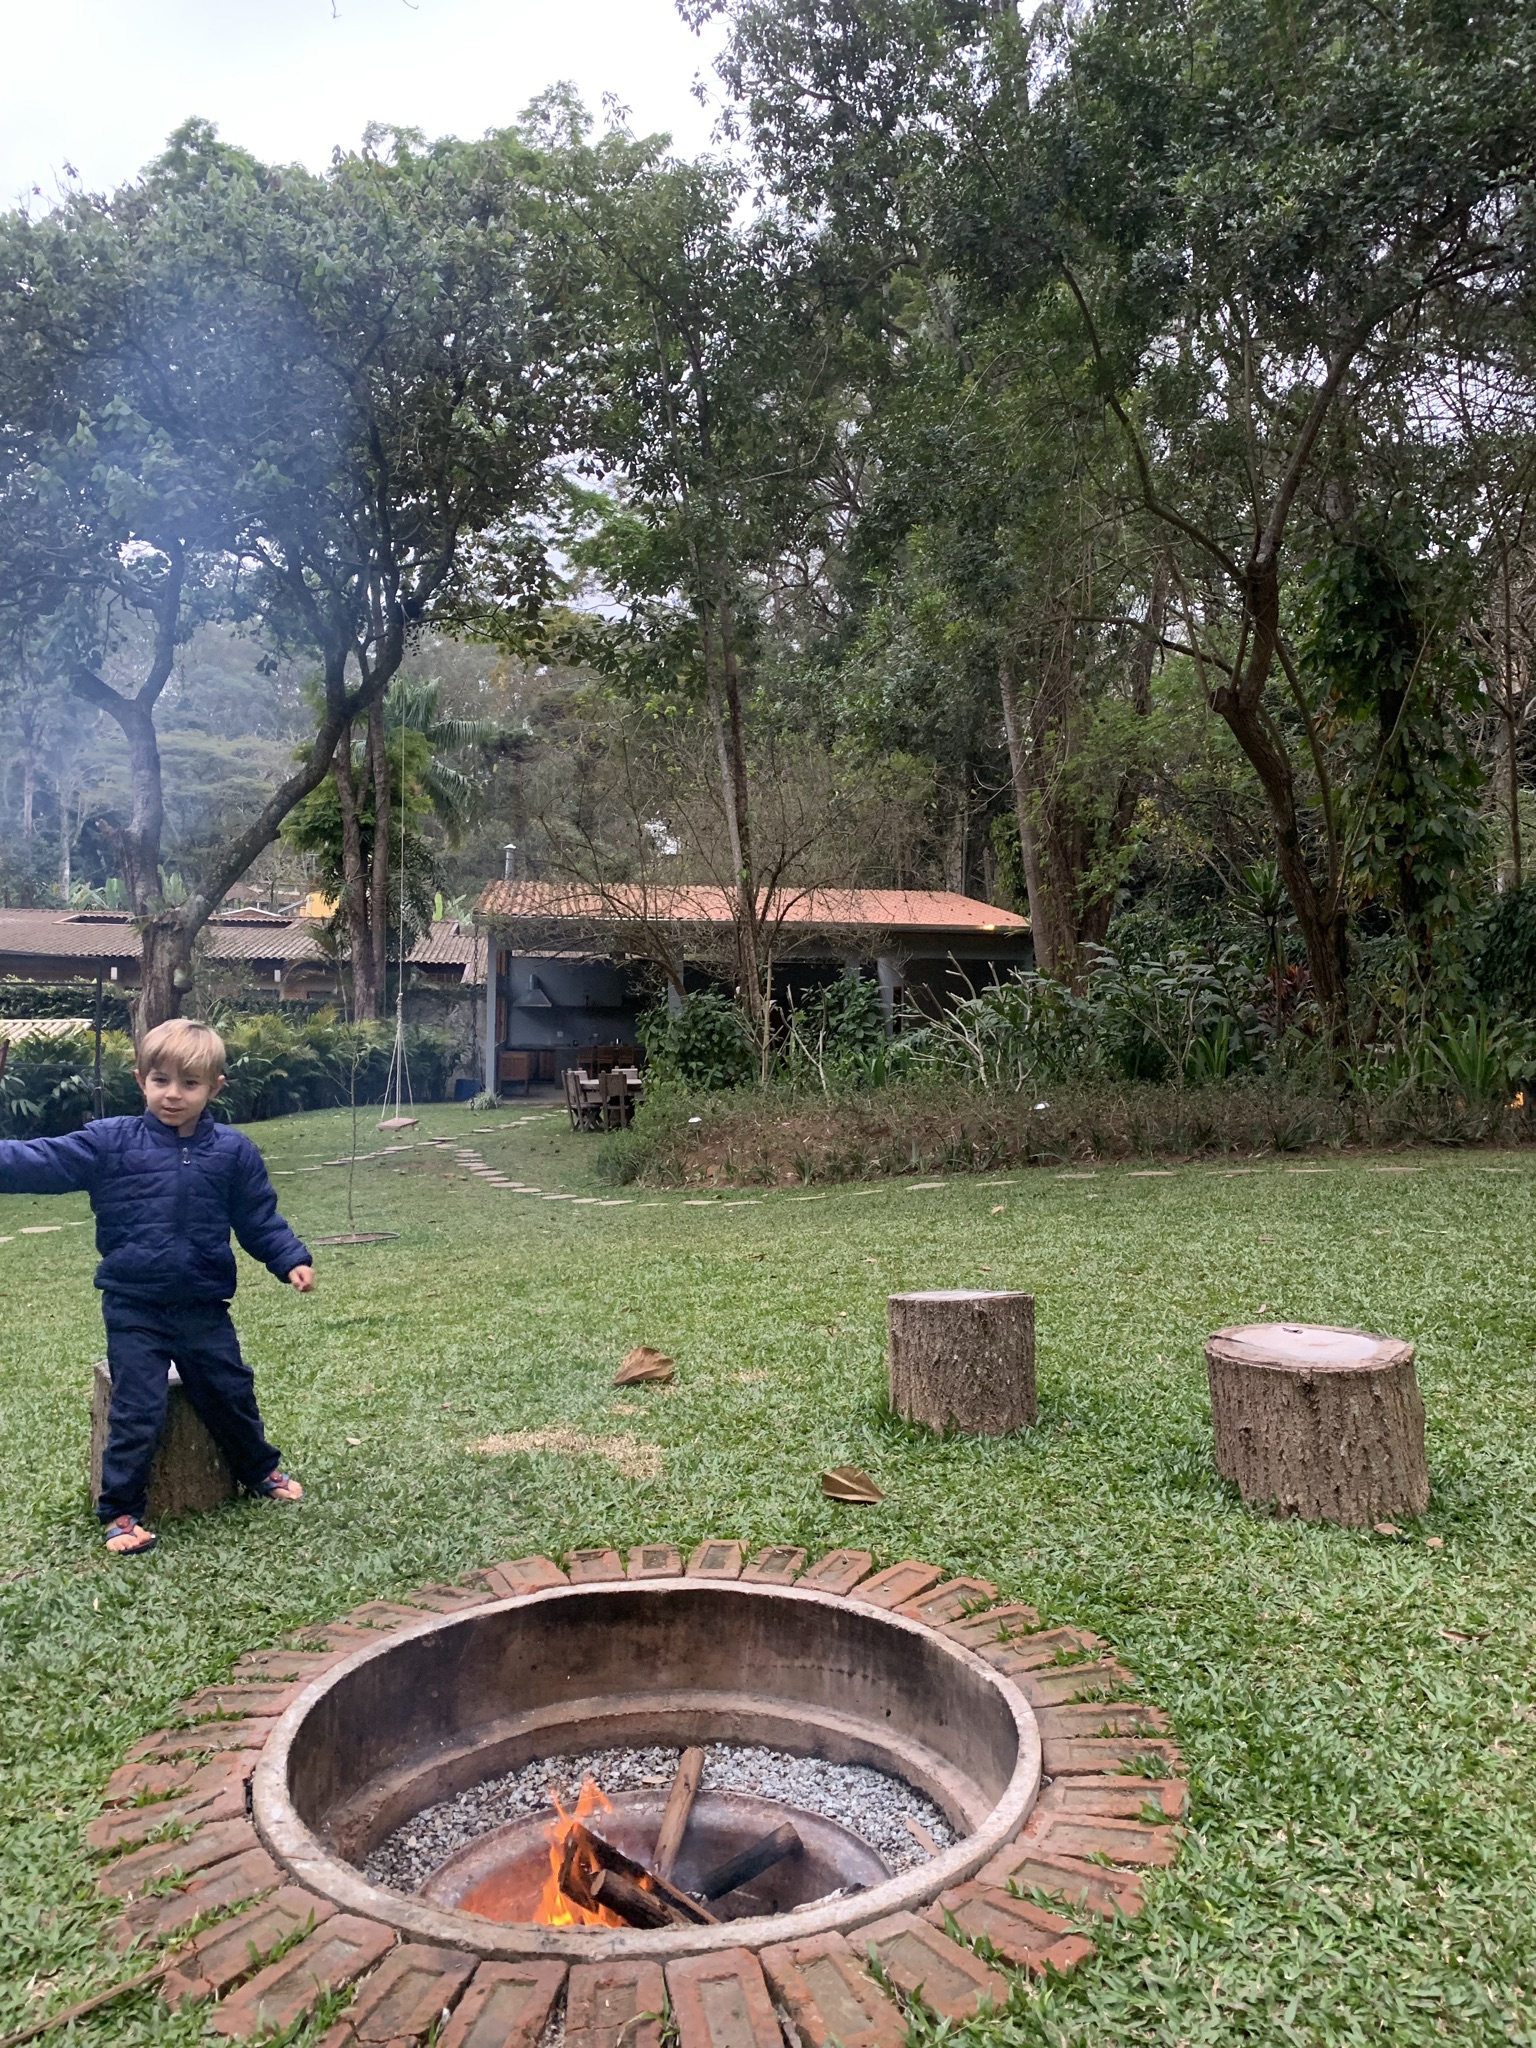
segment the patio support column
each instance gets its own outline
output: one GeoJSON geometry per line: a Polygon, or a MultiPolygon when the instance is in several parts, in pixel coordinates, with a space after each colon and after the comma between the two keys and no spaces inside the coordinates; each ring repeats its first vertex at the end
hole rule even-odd
{"type": "Polygon", "coordinates": [[[877,977],[879,982],[886,1033],[889,1037],[894,1032],[897,995],[903,983],[902,963],[894,955],[882,954],[876,960],[877,977]]]}
{"type": "Polygon", "coordinates": [[[497,1061],[498,1051],[496,1027],[497,1009],[497,996],[501,964],[501,951],[493,935],[488,934],[486,952],[486,979],[484,1040],[485,1054],[485,1090],[493,1096],[497,1091],[497,1061]]]}

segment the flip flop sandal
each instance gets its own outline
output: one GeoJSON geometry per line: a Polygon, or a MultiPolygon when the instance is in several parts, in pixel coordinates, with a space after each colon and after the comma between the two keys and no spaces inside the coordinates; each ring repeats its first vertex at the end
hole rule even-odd
{"type": "Polygon", "coordinates": [[[287,1504],[293,1504],[303,1499],[304,1493],[301,1484],[289,1475],[279,1470],[268,1475],[266,1479],[258,1483],[256,1490],[262,1497],[287,1504]]]}
{"type": "Polygon", "coordinates": [[[105,1525],[104,1538],[109,1554],[114,1557],[131,1558],[146,1555],[156,1547],[157,1536],[142,1526],[130,1515],[124,1514],[105,1525]]]}

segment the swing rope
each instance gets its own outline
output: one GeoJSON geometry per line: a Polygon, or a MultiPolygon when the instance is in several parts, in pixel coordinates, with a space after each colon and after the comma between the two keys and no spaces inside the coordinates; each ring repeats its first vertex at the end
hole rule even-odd
{"type": "Polygon", "coordinates": [[[404,1027],[405,955],[405,876],[406,842],[405,712],[402,704],[400,727],[400,769],[399,784],[400,830],[397,875],[398,914],[397,929],[397,980],[395,1036],[385,1090],[385,1108],[389,1107],[391,1087],[394,1095],[393,1114],[379,1121],[378,1129],[401,1129],[413,1126],[419,1121],[414,1112],[414,1098],[409,1074],[404,1027]],[[411,1110],[408,1115],[402,1107],[402,1093],[411,1110]]]}

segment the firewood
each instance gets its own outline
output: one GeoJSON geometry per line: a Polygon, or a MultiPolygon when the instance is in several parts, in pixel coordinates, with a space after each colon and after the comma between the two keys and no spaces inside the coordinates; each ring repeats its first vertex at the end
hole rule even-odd
{"type": "Polygon", "coordinates": [[[646,1889],[616,1871],[603,1869],[592,1878],[589,1888],[593,1904],[608,1908],[631,1926],[645,1929],[693,1924],[658,1893],[646,1889]]]}
{"type": "Polygon", "coordinates": [[[655,1848],[652,1867],[656,1875],[666,1880],[670,1877],[678,1855],[701,1778],[705,1757],[704,1748],[692,1747],[683,1751],[665,1809],[655,1848]]]}
{"type": "Polygon", "coordinates": [[[713,1901],[746,1884],[776,1863],[803,1850],[801,1840],[792,1824],[785,1823],[741,1850],[702,1879],[698,1888],[703,1897],[713,1901]]]}
{"type": "Polygon", "coordinates": [[[612,1871],[647,1889],[651,1889],[688,1922],[699,1925],[716,1924],[716,1917],[708,1909],[577,1821],[572,1823],[565,1836],[558,1882],[561,1892],[591,1911],[595,1906],[590,1884],[600,1869],[612,1871]]]}

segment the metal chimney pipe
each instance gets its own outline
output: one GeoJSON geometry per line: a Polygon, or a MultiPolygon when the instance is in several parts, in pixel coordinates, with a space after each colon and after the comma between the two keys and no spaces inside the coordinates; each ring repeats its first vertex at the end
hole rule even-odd
{"type": "Polygon", "coordinates": [[[504,880],[511,881],[514,877],[516,843],[505,843],[504,848],[504,880]]]}

